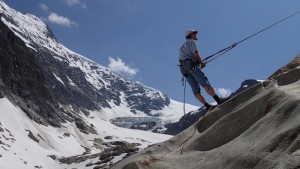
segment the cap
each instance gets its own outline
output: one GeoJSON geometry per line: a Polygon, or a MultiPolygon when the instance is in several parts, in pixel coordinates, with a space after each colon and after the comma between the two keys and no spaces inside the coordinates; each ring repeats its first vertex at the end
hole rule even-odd
{"type": "Polygon", "coordinates": [[[184,34],[186,38],[188,35],[189,35],[193,33],[197,33],[196,34],[199,32],[193,29],[188,29],[184,32],[186,33],[184,34]]]}

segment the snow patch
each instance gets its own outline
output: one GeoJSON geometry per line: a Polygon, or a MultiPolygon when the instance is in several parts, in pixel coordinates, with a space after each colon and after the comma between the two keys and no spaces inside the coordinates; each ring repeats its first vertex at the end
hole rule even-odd
{"type": "Polygon", "coordinates": [[[58,77],[54,72],[53,74],[57,80],[63,84],[64,85],[65,85],[63,81],[62,81],[60,77],[58,77]]]}

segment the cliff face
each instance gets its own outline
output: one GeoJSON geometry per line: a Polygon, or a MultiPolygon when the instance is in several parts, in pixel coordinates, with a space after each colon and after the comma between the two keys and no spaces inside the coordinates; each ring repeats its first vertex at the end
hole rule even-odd
{"type": "Polygon", "coordinates": [[[293,83],[300,79],[298,78],[299,74],[299,68],[300,58],[300,54],[298,54],[298,55],[294,60],[287,64],[283,66],[271,75],[268,79],[275,79],[279,85],[283,86],[284,85],[293,83]]]}
{"type": "MultiPolygon", "coordinates": [[[[203,106],[201,109],[195,110],[188,113],[181,118],[178,122],[170,123],[166,125],[165,126],[166,130],[163,132],[166,134],[175,135],[183,131],[193,124],[198,121],[198,119],[205,115],[207,111],[205,107],[203,106]]],[[[247,80],[244,80],[246,81],[242,82],[240,87],[234,92],[229,95],[228,98],[223,98],[227,100],[228,99],[235,96],[251,87],[260,83],[259,81],[251,79],[247,80]]]]}
{"type": "Polygon", "coordinates": [[[46,80],[43,69],[37,61],[35,56],[32,50],[26,46],[24,42],[20,38],[16,37],[12,31],[2,22],[0,22],[0,69],[0,76],[2,80],[3,87],[2,88],[2,92],[17,104],[29,117],[33,119],[39,123],[46,125],[50,124],[54,126],[60,126],[60,122],[64,122],[64,116],[56,103],[54,102],[46,82],[46,80]]]}
{"type": "Polygon", "coordinates": [[[300,61],[298,56],[291,62],[276,72],[267,80],[254,86],[235,96],[203,117],[197,122],[189,128],[170,139],[162,143],[157,144],[142,151],[117,164],[114,168],[119,169],[130,169],[134,168],[138,169],[151,168],[159,169],[165,168],[180,169],[209,168],[213,169],[218,168],[258,168],[262,169],[271,168],[300,168],[300,113],[300,61]]]}

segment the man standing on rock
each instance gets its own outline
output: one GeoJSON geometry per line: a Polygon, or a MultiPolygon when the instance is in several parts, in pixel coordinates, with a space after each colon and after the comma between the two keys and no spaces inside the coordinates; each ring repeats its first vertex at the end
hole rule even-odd
{"type": "Polygon", "coordinates": [[[212,110],[213,106],[207,103],[205,99],[201,94],[201,90],[200,89],[199,84],[203,87],[208,94],[214,98],[214,99],[218,104],[218,105],[222,103],[221,99],[216,94],[214,90],[211,86],[208,79],[202,71],[201,69],[203,69],[206,65],[201,58],[198,52],[198,48],[197,41],[198,40],[197,35],[198,31],[192,29],[188,29],[185,33],[186,40],[180,48],[179,52],[180,56],[179,55],[180,69],[183,76],[184,76],[191,87],[193,92],[195,96],[201,103],[205,105],[208,110],[212,110]]]}

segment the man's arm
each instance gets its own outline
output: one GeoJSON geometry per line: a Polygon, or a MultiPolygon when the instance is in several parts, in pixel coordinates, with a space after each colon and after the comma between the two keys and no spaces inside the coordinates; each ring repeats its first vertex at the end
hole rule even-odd
{"type": "Polygon", "coordinates": [[[195,59],[196,59],[201,66],[201,68],[204,68],[206,65],[201,58],[201,57],[198,52],[199,51],[195,51],[194,54],[195,59]]]}

